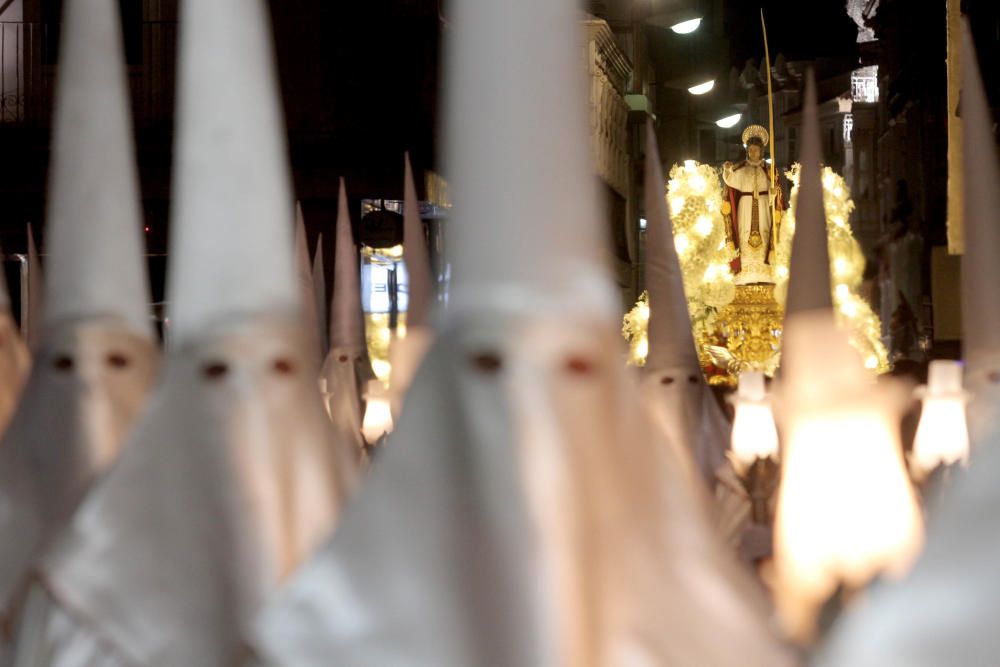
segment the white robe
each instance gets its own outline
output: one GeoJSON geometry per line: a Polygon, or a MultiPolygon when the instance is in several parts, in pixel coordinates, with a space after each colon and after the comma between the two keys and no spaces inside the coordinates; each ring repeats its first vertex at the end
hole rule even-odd
{"type": "Polygon", "coordinates": [[[390,346],[391,375],[390,382],[391,412],[394,420],[398,419],[401,413],[407,391],[418,369],[434,340],[434,330],[427,326],[408,327],[405,337],[394,337],[390,346]]]}
{"type": "Polygon", "coordinates": [[[1000,647],[997,620],[1000,616],[1000,579],[996,574],[1000,553],[1000,489],[996,483],[1000,464],[1000,387],[985,377],[990,364],[984,363],[981,371],[972,371],[965,384],[976,391],[976,400],[970,407],[972,449],[969,469],[952,478],[937,504],[931,508],[928,518],[926,546],[910,573],[901,581],[880,581],[841,616],[814,660],[816,667],[872,667],[891,664],[912,667],[935,667],[953,664],[976,666],[997,664],[1000,647]]]}
{"type": "Polygon", "coordinates": [[[731,435],[731,426],[718,404],[711,389],[704,380],[700,368],[692,366],[678,366],[643,372],[642,391],[645,403],[654,427],[660,431],[668,441],[687,450],[686,456],[694,462],[702,478],[710,487],[714,487],[716,471],[725,463],[731,435]]]}
{"type": "Polygon", "coordinates": [[[57,532],[63,528],[94,481],[116,460],[123,441],[144,403],[156,371],[158,354],[153,341],[134,335],[120,321],[99,319],[48,327],[36,354],[36,361],[21,402],[0,447],[0,534],[17,537],[0,540],[0,616],[16,617],[32,563],[57,532]]]}
{"type": "Polygon", "coordinates": [[[487,317],[442,330],[418,372],[397,429],[337,534],[314,561],[301,570],[258,621],[255,646],[265,665],[350,665],[467,667],[471,665],[588,666],[700,664],[786,665],[789,658],[766,628],[766,611],[754,602],[754,592],[712,536],[699,507],[692,503],[677,457],[655,445],[641,414],[635,388],[621,365],[613,331],[599,332],[582,323],[513,321],[487,317]]]}
{"type": "Polygon", "coordinates": [[[772,229],[771,218],[771,201],[768,195],[768,187],[769,175],[763,162],[758,165],[745,164],[741,167],[723,168],[723,181],[730,187],[745,193],[752,193],[756,190],[760,194],[757,200],[758,212],[758,228],[761,238],[760,246],[754,248],[750,244],[754,198],[750,195],[737,197],[737,210],[732,212],[738,225],[739,239],[734,239],[740,252],[740,271],[735,277],[736,285],[762,282],[773,283],[774,279],[770,265],[766,264],[772,229]]]}
{"type": "Polygon", "coordinates": [[[332,349],[325,360],[321,373],[325,386],[323,397],[328,413],[340,440],[350,445],[358,462],[365,459],[365,443],[362,432],[364,413],[364,399],[363,392],[367,381],[374,376],[364,350],[351,346],[339,346],[332,349]]]}
{"type": "Polygon", "coordinates": [[[100,666],[132,662],[143,665],[222,665],[239,655],[244,630],[261,601],[330,533],[344,497],[354,487],[356,471],[349,450],[332,435],[305,361],[302,326],[259,315],[227,326],[170,352],[161,381],[119,461],[90,494],[39,569],[40,584],[51,593],[36,612],[41,621],[22,628],[20,645],[54,655],[53,664],[70,660],[81,645],[109,647],[89,664],[100,666]]]}

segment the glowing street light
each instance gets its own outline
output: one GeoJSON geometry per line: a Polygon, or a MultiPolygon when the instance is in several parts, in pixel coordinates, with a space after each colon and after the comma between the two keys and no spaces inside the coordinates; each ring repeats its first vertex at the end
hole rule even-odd
{"type": "Polygon", "coordinates": [[[707,93],[713,89],[716,81],[712,79],[688,88],[688,92],[694,95],[701,95],[707,93]]]}
{"type": "Polygon", "coordinates": [[[737,124],[740,121],[742,114],[738,113],[721,118],[716,121],[716,125],[722,128],[730,128],[737,124]]]}
{"type": "Polygon", "coordinates": [[[673,24],[670,29],[677,34],[689,34],[695,31],[699,27],[702,20],[700,17],[673,24]]]}

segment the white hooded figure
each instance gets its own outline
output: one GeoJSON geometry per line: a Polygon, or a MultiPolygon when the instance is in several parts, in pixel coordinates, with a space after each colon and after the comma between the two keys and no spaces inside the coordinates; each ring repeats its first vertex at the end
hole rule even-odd
{"type": "Polygon", "coordinates": [[[965,363],[965,388],[973,394],[967,409],[969,433],[973,456],[980,443],[992,442],[1000,436],[1000,329],[1000,294],[992,288],[1000,278],[1000,227],[998,223],[1000,200],[1000,171],[994,150],[989,150],[996,142],[993,130],[995,126],[988,100],[979,108],[979,100],[985,99],[975,50],[971,35],[966,34],[961,60],[963,83],[959,104],[959,112],[962,118],[963,164],[964,245],[961,300],[963,356],[965,363]]]}
{"type": "Polygon", "coordinates": [[[922,541],[923,520],[903,460],[899,434],[899,412],[903,391],[891,381],[875,383],[844,331],[836,326],[832,299],[831,268],[821,174],[822,149],[815,77],[811,69],[806,69],[803,102],[800,162],[802,166],[796,213],[784,327],[781,376],[776,393],[776,418],[782,434],[781,473],[774,524],[774,597],[786,632],[801,644],[811,642],[826,605],[841,584],[850,591],[865,585],[876,576],[898,576],[911,562],[922,541]]]}
{"type": "Polygon", "coordinates": [[[26,226],[28,272],[26,283],[26,289],[27,295],[26,306],[23,310],[24,316],[23,331],[30,350],[34,351],[37,347],[40,334],[42,316],[43,290],[43,271],[31,223],[26,226]]]}
{"type": "Polygon", "coordinates": [[[731,431],[731,427],[703,376],[694,339],[679,263],[674,245],[672,226],[665,201],[664,184],[655,137],[651,123],[647,126],[646,211],[648,222],[645,264],[650,313],[648,328],[648,352],[643,370],[642,392],[644,404],[655,427],[663,433],[666,441],[684,450],[680,456],[683,461],[693,460],[709,489],[714,487],[716,472],[725,464],[731,431]]]}
{"type": "MultiPolygon", "coordinates": [[[[35,361],[18,408],[0,445],[0,532],[9,538],[0,541],[0,614],[10,624],[17,615],[33,561],[67,522],[93,481],[115,461],[124,439],[144,403],[156,371],[158,352],[152,327],[148,281],[144,257],[137,172],[134,157],[118,9],[113,0],[90,2],[66,2],[61,71],[56,97],[53,159],[46,234],[49,262],[42,310],[37,321],[35,361]]],[[[6,337],[3,346],[18,342],[6,337]]]]}
{"type": "Polygon", "coordinates": [[[40,565],[19,638],[17,660],[30,664],[145,665],[223,665],[237,661],[247,623],[265,597],[333,530],[335,519],[354,478],[352,452],[332,434],[308,365],[310,353],[293,257],[290,182],[265,3],[261,0],[185,0],[181,6],[178,126],[175,165],[175,200],[168,286],[171,333],[158,385],[117,463],[92,490],[40,565]]]}
{"type": "Polygon", "coordinates": [[[13,315],[9,291],[4,273],[0,269],[0,436],[5,432],[17,405],[31,366],[31,356],[13,315]]]}
{"type": "Polygon", "coordinates": [[[717,617],[735,606],[730,583],[705,570],[714,559],[688,564],[683,555],[689,534],[708,535],[692,521],[675,530],[672,519],[689,516],[689,507],[664,476],[673,460],[649,445],[616,326],[618,305],[599,257],[602,225],[589,160],[579,53],[578,14],[573,0],[467,0],[453,3],[447,72],[448,152],[455,221],[449,241],[455,276],[451,304],[409,391],[400,422],[334,537],[271,603],[256,625],[255,652],[268,665],[519,665],[784,664],[758,627],[748,644],[717,629],[717,617]],[[540,121],[537,109],[545,109],[558,123],[540,121]]]}
{"type": "Polygon", "coordinates": [[[404,158],[404,211],[403,215],[404,237],[403,246],[408,278],[408,303],[406,315],[406,334],[402,337],[394,337],[390,346],[391,374],[390,384],[393,417],[398,419],[406,392],[423,358],[433,341],[433,332],[430,322],[431,311],[435,300],[435,283],[431,269],[426,240],[424,233],[411,163],[407,152],[404,158]]]}
{"type": "Polygon", "coordinates": [[[351,445],[360,458],[366,448],[362,432],[364,411],[363,390],[369,380],[375,377],[371,369],[366,346],[361,298],[358,250],[353,238],[345,184],[341,178],[337,220],[333,293],[330,311],[330,348],[321,372],[324,382],[327,409],[339,438],[351,445]]]}
{"type": "MultiPolygon", "coordinates": [[[[737,492],[715,494],[724,501],[712,511],[705,483],[694,457],[703,452],[701,461],[723,459],[716,469],[716,476],[731,468],[725,458],[729,435],[728,423],[703,379],[698,363],[678,259],[674,248],[672,226],[664,196],[664,183],[652,121],[647,123],[645,188],[647,221],[646,280],[650,303],[649,350],[639,394],[648,421],[649,443],[657,451],[662,470],[660,477],[667,506],[663,514],[670,522],[669,538],[676,544],[669,550],[675,554],[682,583],[676,585],[690,588],[691,599],[685,611],[714,616],[715,631],[728,637],[737,653],[746,650],[745,661],[764,663],[765,655],[784,661],[775,635],[768,626],[769,610],[760,592],[755,590],[747,573],[735,562],[735,552],[727,548],[729,534],[717,535],[710,525],[748,514],[749,501],[737,492]],[[719,607],[712,608],[712,598],[719,607]]],[[[694,652],[689,661],[693,663],[715,664],[694,652]]],[[[736,542],[742,535],[742,523],[733,528],[736,542]]]]}
{"type": "MultiPolygon", "coordinates": [[[[661,447],[672,451],[694,497],[708,509],[713,495],[715,500],[714,516],[719,534],[736,552],[748,539],[750,502],[726,457],[732,428],[703,377],[694,340],[680,266],[674,244],[672,223],[665,200],[663,175],[652,121],[647,123],[645,186],[646,217],[648,221],[645,260],[645,280],[649,298],[648,353],[642,373],[641,397],[654,433],[660,437],[661,447]]],[[[764,555],[744,550],[747,557],[764,555]]]]}
{"type": "Polygon", "coordinates": [[[1000,431],[997,427],[998,401],[996,374],[1000,367],[1000,340],[985,328],[1000,321],[1000,306],[994,289],[983,289],[996,274],[1000,251],[996,206],[1000,205],[1000,169],[994,148],[993,126],[968,23],[963,24],[961,115],[963,123],[965,232],[966,238],[962,290],[968,388],[974,391],[976,406],[969,414],[978,418],[978,429],[970,428],[972,451],[969,472],[954,481],[929,518],[926,547],[912,571],[900,583],[878,583],[853,610],[849,608],[818,653],[816,664],[825,666],[859,666],[896,664],[918,667],[952,664],[994,665],[1000,652],[1000,638],[996,631],[996,620],[1000,614],[1000,590],[995,567],[1000,554],[1000,518],[996,510],[1000,497],[995,480],[1000,469],[1000,431]]]}
{"type": "Polygon", "coordinates": [[[310,258],[304,218],[300,201],[295,203],[295,252],[296,272],[301,294],[303,313],[307,328],[305,334],[311,339],[310,346],[313,357],[313,366],[317,372],[325,351],[321,333],[319,312],[316,302],[316,287],[312,264],[310,258]]]}
{"type": "Polygon", "coordinates": [[[326,292],[326,282],[323,252],[323,237],[322,233],[318,235],[316,248],[313,259],[312,268],[313,293],[320,335],[320,341],[322,354],[320,358],[324,359],[329,345],[329,337],[327,313],[328,307],[326,292]]]}

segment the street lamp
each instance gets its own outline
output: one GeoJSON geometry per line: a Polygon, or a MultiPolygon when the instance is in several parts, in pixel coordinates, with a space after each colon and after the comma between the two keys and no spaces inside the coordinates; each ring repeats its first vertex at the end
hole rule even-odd
{"type": "Polygon", "coordinates": [[[721,118],[715,121],[717,126],[727,129],[732,127],[736,125],[740,120],[742,116],[740,112],[735,114],[729,115],[721,118]]]}
{"type": "Polygon", "coordinates": [[[713,89],[716,81],[712,79],[702,83],[689,87],[687,91],[693,95],[702,95],[707,93],[713,89]]]}
{"type": "Polygon", "coordinates": [[[670,29],[677,34],[689,34],[695,31],[700,25],[702,19],[700,17],[680,22],[670,26],[670,29]]]}

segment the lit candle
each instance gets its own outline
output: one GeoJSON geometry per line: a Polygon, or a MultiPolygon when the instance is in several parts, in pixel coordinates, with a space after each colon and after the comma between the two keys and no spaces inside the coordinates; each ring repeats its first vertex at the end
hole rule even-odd
{"type": "Polygon", "coordinates": [[[759,371],[745,371],[740,376],[735,405],[735,415],[732,436],[732,454],[741,468],[748,468],[757,459],[778,458],[778,437],[771,408],[765,389],[764,373],[759,371]]]}
{"type": "Polygon", "coordinates": [[[362,434],[368,444],[373,445],[382,437],[393,430],[393,423],[389,397],[383,384],[377,380],[369,380],[365,395],[366,407],[362,427],[362,434]]]}
{"type": "Polygon", "coordinates": [[[940,465],[949,465],[959,462],[967,464],[969,452],[969,439],[965,411],[968,394],[962,390],[963,365],[956,361],[938,360],[930,362],[928,376],[928,385],[919,389],[917,394],[922,395],[923,405],[921,416],[915,438],[911,462],[917,477],[922,479],[940,465]]]}
{"type": "Polygon", "coordinates": [[[782,472],[775,526],[776,601],[786,630],[797,641],[810,642],[819,610],[841,584],[849,590],[862,588],[876,575],[900,576],[909,568],[923,541],[922,516],[903,462],[898,424],[906,393],[900,385],[873,383],[843,332],[836,329],[830,311],[806,311],[786,322],[783,356],[783,378],[778,405],[783,435],[782,472]]]}

